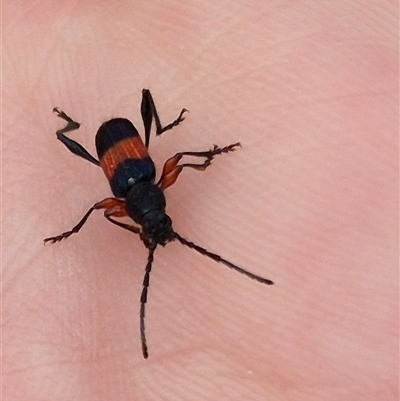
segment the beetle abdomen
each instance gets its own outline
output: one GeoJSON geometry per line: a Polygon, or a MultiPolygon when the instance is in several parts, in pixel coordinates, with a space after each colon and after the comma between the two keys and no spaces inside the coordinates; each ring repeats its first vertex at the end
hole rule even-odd
{"type": "Polygon", "coordinates": [[[129,188],[133,183],[143,181],[153,181],[155,177],[155,167],[135,127],[129,120],[122,118],[116,118],[103,123],[96,134],[96,146],[97,152],[101,166],[109,182],[114,195],[121,198],[125,197],[129,188]]]}

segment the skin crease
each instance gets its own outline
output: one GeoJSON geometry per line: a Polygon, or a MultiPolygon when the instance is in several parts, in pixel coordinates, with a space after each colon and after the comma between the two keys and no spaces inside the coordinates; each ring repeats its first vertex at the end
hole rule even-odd
{"type": "Polygon", "coordinates": [[[3,6],[3,254],[2,261],[3,399],[22,400],[326,400],[398,400],[398,179],[397,175],[398,91],[397,5],[394,1],[340,2],[196,2],[120,2],[114,3],[45,1],[27,7],[25,2],[9,2],[3,6]],[[94,135],[101,123],[114,116],[128,117],[143,134],[139,109],[142,87],[150,87],[163,123],[170,123],[184,106],[190,110],[183,124],[159,138],[151,138],[150,153],[160,170],[164,161],[178,151],[207,150],[215,143],[221,146],[240,141],[243,147],[228,155],[218,156],[206,172],[184,171],[175,185],[166,191],[169,213],[179,234],[276,283],[271,287],[256,283],[174,242],[156,251],[146,319],[150,357],[146,362],[141,355],[138,324],[139,297],[147,253],[137,237],[108,223],[97,211],[80,233],[57,245],[43,246],[42,239],[71,229],[91,205],[111,194],[102,170],[68,152],[54,135],[64,123],[50,112],[57,105],[83,125],[70,135],[94,154],[94,135]]]}

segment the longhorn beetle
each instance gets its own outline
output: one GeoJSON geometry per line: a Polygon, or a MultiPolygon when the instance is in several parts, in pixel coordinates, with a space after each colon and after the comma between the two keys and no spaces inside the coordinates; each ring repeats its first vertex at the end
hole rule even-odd
{"type": "Polygon", "coordinates": [[[107,220],[122,228],[139,235],[142,242],[148,250],[148,255],[140,301],[140,332],[143,356],[148,359],[148,350],[145,331],[145,307],[155,249],[159,245],[165,246],[168,242],[176,240],[203,255],[263,284],[272,285],[272,281],[254,274],[244,269],[180,236],[172,227],[171,218],[165,213],[166,201],[163,191],[173,185],[184,168],[191,168],[203,171],[209,166],[215,156],[233,151],[241,144],[235,143],[221,148],[215,145],[211,150],[199,152],[179,152],[165,162],[161,176],[155,184],[155,166],[148,153],[152,123],[154,118],[157,136],[180,124],[184,119],[183,114],[188,111],[184,107],[174,122],[162,127],[152,95],[148,89],[142,89],[141,113],[145,134],[145,144],[141,139],[137,130],[129,120],[124,118],[114,118],[102,124],[98,130],[95,139],[98,161],[78,143],[64,134],[77,129],[81,126],[56,106],[52,111],[59,117],[67,122],[66,126],[56,132],[57,138],[73,153],[102,168],[114,195],[94,204],[74,228],[57,236],[44,239],[44,243],[55,243],[67,238],[80,230],[94,210],[104,209],[104,215],[107,220]],[[198,157],[205,160],[201,163],[179,163],[184,156],[198,157]],[[113,218],[128,216],[137,224],[133,225],[123,223],[113,218]]]}

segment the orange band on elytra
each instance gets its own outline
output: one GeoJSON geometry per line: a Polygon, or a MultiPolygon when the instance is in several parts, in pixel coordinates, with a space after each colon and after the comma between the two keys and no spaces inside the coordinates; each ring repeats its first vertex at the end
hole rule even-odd
{"type": "Polygon", "coordinates": [[[142,141],[140,137],[130,137],[119,142],[108,150],[107,151],[100,160],[100,164],[108,180],[110,180],[114,175],[115,171],[119,165],[128,159],[133,159],[140,160],[149,157],[147,150],[142,141]]]}

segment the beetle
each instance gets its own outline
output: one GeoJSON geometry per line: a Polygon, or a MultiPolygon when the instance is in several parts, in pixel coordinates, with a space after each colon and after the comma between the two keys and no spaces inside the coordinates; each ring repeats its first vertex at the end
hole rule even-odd
{"type": "Polygon", "coordinates": [[[55,243],[67,238],[80,230],[94,210],[104,209],[104,217],[113,224],[139,235],[141,240],[148,251],[148,255],[140,300],[140,333],[143,358],[148,359],[148,349],[145,328],[145,310],[155,249],[159,245],[163,246],[174,240],[254,280],[267,285],[272,285],[273,281],[254,274],[184,238],[172,228],[172,219],[165,213],[166,203],[164,190],[174,184],[183,169],[188,168],[204,171],[209,167],[215,156],[231,152],[240,146],[239,142],[221,148],[215,145],[208,151],[193,152],[189,151],[177,153],[165,162],[161,176],[155,184],[156,171],[155,166],[148,153],[152,124],[154,119],[157,137],[158,136],[178,125],[185,119],[184,115],[188,110],[183,108],[177,118],[170,124],[162,126],[152,95],[148,89],[142,89],[141,115],[144,125],[145,141],[144,144],[137,130],[129,120],[124,118],[114,118],[103,123],[97,131],[95,142],[98,158],[94,157],[81,145],[64,134],[79,128],[81,125],[57,107],[52,110],[58,117],[66,121],[65,127],[56,131],[57,138],[74,154],[102,168],[108,180],[114,197],[108,197],[94,204],[86,213],[76,226],[62,234],[44,239],[44,243],[55,243]],[[203,163],[179,163],[184,156],[203,158],[203,163]],[[128,216],[134,221],[135,225],[127,224],[113,218],[128,216]]]}

